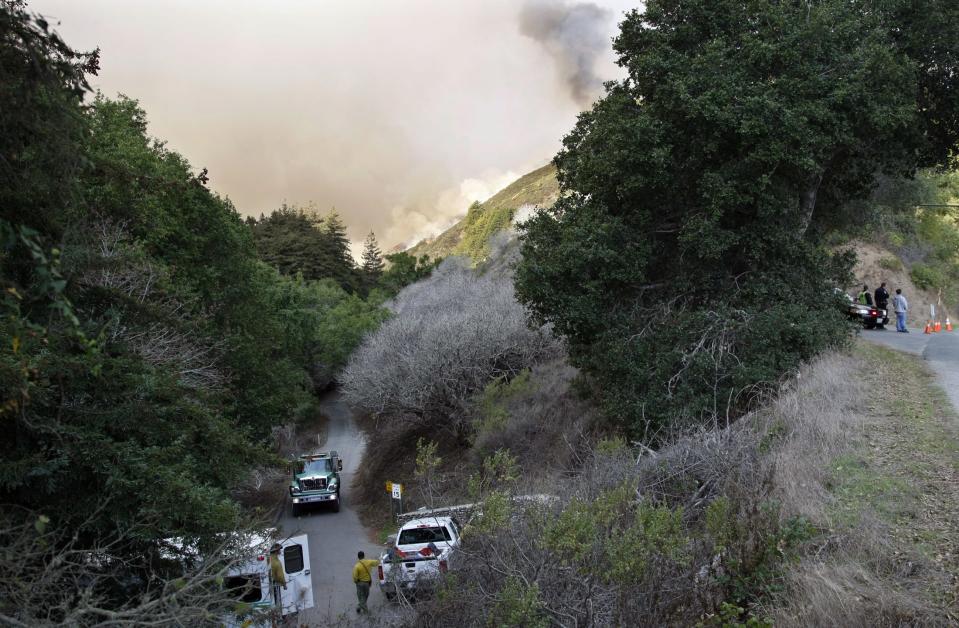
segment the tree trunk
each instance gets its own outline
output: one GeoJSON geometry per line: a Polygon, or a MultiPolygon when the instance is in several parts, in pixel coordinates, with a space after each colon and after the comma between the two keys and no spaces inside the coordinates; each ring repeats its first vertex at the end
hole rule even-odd
{"type": "Polygon", "coordinates": [[[823,177],[821,172],[812,178],[804,189],[800,193],[800,235],[804,235],[809,227],[815,208],[819,188],[823,177]]]}

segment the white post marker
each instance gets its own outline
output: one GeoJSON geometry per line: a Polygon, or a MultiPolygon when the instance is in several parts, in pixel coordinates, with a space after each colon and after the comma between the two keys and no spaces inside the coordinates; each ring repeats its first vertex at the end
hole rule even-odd
{"type": "Polygon", "coordinates": [[[402,499],[402,484],[393,482],[395,483],[391,483],[391,490],[393,499],[402,499]]]}

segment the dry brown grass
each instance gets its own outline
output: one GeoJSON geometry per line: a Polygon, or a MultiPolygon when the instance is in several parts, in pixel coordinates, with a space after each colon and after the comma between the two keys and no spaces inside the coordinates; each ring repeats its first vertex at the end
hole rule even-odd
{"type": "Polygon", "coordinates": [[[912,400],[935,396],[922,367],[912,358],[861,345],[851,353],[826,355],[805,368],[798,379],[763,412],[768,435],[775,440],[769,454],[775,466],[774,487],[783,507],[782,516],[804,516],[822,530],[822,537],[807,545],[799,562],[787,570],[784,593],[766,610],[777,626],[923,626],[956,625],[955,598],[948,600],[956,575],[934,561],[907,537],[923,538],[936,547],[952,545],[941,529],[924,524],[923,504],[912,497],[932,489],[918,485],[911,462],[928,454],[909,420],[892,403],[875,401],[876,390],[886,390],[891,379],[901,379],[908,384],[899,393],[912,400]]]}
{"type": "Polygon", "coordinates": [[[780,394],[760,416],[769,423],[763,426],[769,437],[778,441],[770,456],[775,469],[774,486],[789,515],[802,515],[814,521],[825,521],[827,509],[834,499],[827,487],[829,462],[853,447],[863,439],[866,427],[872,421],[863,412],[868,391],[856,374],[862,364],[850,354],[833,353],[816,360],[804,368],[790,386],[780,394]]]}

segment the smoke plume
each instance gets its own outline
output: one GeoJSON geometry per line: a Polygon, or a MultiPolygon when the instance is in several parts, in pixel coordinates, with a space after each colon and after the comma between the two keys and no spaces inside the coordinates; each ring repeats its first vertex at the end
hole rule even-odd
{"type": "Polygon", "coordinates": [[[613,12],[592,3],[569,4],[562,2],[549,2],[545,0],[527,0],[520,12],[519,27],[522,34],[540,43],[554,60],[573,100],[582,107],[588,106],[601,92],[602,80],[596,70],[597,61],[608,54],[610,47],[610,30],[613,12]]]}
{"type": "MultiPolygon", "coordinates": [[[[257,216],[277,208],[282,202],[304,205],[312,201],[322,212],[334,206],[346,222],[350,239],[361,244],[372,229],[384,251],[434,235],[465,213],[472,200],[484,200],[515,177],[548,161],[575,120],[577,105],[563,95],[541,47],[518,30],[518,0],[312,0],[165,0],[161,3],[111,0],[30,0],[31,8],[47,16],[69,44],[81,50],[101,48],[101,70],[93,84],[110,97],[122,92],[138,99],[148,114],[150,132],[197,166],[209,168],[211,189],[231,198],[240,214],[257,216]]],[[[599,45],[601,38],[586,25],[596,10],[560,9],[560,16],[543,21],[532,8],[528,22],[550,47],[599,45]]],[[[611,48],[598,63],[601,75],[610,78],[615,70],[611,48]]],[[[619,13],[637,0],[591,0],[619,13]]],[[[595,53],[578,52],[579,64],[586,66],[595,53]]],[[[584,86],[598,82],[590,76],[584,86]]]]}

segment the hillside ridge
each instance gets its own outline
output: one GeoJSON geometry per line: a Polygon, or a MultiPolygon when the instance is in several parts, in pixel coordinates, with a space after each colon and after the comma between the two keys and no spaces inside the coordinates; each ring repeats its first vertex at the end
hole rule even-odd
{"type": "Polygon", "coordinates": [[[486,256],[488,239],[494,234],[510,225],[517,209],[526,205],[545,207],[552,205],[559,197],[559,185],[556,176],[556,167],[552,164],[547,164],[524,175],[498,192],[482,203],[474,203],[463,217],[448,229],[434,238],[422,240],[406,251],[415,256],[427,255],[432,259],[455,255],[468,256],[477,262],[486,256]]]}

